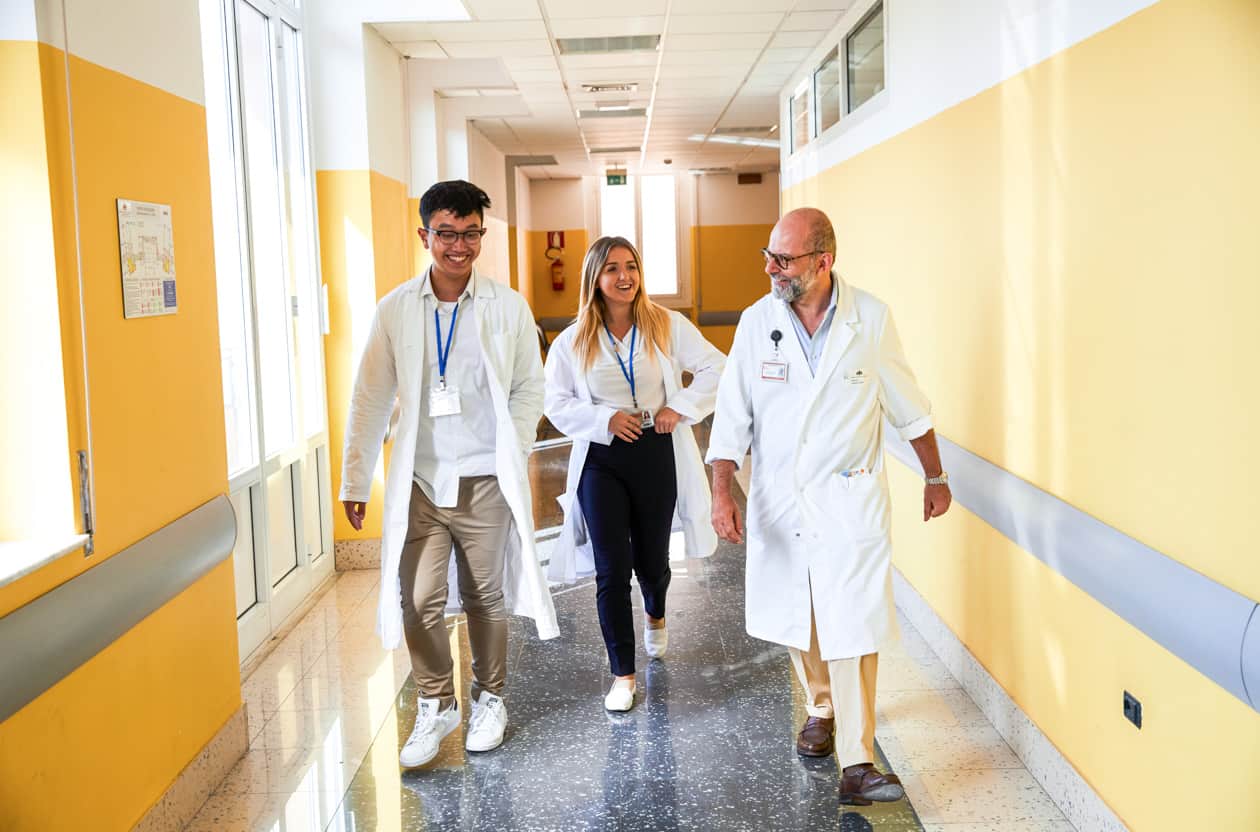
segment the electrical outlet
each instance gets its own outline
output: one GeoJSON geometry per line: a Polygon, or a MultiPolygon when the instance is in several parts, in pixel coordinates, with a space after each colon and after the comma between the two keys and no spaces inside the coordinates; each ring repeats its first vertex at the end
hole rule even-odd
{"type": "Polygon", "coordinates": [[[1142,709],[1141,702],[1135,697],[1125,690],[1123,702],[1123,713],[1126,719],[1133,723],[1139,730],[1142,726],[1142,709]]]}

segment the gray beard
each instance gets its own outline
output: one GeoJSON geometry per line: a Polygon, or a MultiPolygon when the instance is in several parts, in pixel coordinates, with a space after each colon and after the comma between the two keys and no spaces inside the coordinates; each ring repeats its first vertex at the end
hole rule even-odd
{"type": "Polygon", "coordinates": [[[802,297],[808,287],[807,287],[802,279],[796,278],[791,281],[788,286],[782,289],[772,282],[771,288],[773,298],[789,303],[794,302],[802,297]]]}

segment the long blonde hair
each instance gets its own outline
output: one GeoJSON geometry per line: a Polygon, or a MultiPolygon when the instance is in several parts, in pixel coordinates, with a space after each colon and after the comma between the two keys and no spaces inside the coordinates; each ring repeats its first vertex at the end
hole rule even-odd
{"type": "Polygon", "coordinates": [[[624,237],[608,236],[597,239],[588,249],[584,260],[574,343],[576,354],[585,370],[590,370],[599,349],[599,339],[605,336],[606,302],[598,287],[599,276],[613,249],[621,247],[630,251],[639,272],[639,289],[632,304],[633,323],[638,328],[638,341],[646,347],[648,356],[658,351],[668,353],[670,348],[671,330],[668,310],[652,301],[648,296],[644,284],[641,258],[635,246],[624,237]]]}

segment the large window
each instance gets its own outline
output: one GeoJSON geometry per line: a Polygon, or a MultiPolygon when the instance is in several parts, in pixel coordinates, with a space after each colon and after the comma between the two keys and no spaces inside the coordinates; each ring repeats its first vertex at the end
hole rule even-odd
{"type": "Polygon", "coordinates": [[[639,248],[643,261],[644,283],[649,295],[667,300],[683,300],[678,266],[678,238],[676,177],[667,175],[628,176],[625,184],[611,185],[602,183],[600,195],[600,236],[623,236],[639,248]]]}
{"type": "Polygon", "coordinates": [[[331,570],[331,513],[318,267],[301,14],[293,0],[201,0],[216,265],[230,496],[239,521],[234,555],[241,654],[245,658],[331,570]]]}
{"type": "Polygon", "coordinates": [[[885,84],[884,49],[884,21],[883,6],[881,2],[873,8],[846,39],[845,46],[847,61],[847,112],[852,112],[883,89],[885,84]]]}
{"type": "Polygon", "coordinates": [[[790,151],[795,152],[804,147],[812,138],[810,110],[810,84],[808,78],[797,88],[790,101],[791,135],[792,142],[790,151]]]}

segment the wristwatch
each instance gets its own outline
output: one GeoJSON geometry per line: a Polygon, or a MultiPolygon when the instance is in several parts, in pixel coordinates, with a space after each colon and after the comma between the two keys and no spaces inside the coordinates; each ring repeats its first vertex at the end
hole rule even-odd
{"type": "Polygon", "coordinates": [[[940,475],[933,477],[929,477],[925,478],[925,483],[928,485],[948,485],[949,476],[947,472],[942,471],[940,475]]]}

